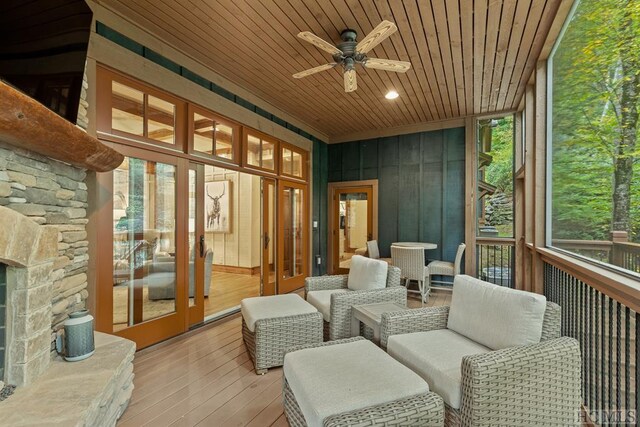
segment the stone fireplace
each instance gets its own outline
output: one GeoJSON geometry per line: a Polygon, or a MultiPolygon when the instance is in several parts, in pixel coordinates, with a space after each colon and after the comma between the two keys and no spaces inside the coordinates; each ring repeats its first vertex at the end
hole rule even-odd
{"type": "Polygon", "coordinates": [[[125,339],[95,332],[96,351],[93,356],[80,362],[66,362],[55,352],[55,341],[70,313],[85,308],[88,295],[89,242],[87,238],[88,210],[88,190],[85,180],[88,173],[109,171],[118,166],[124,157],[31,99],[0,82],[0,316],[5,322],[0,321],[0,380],[12,386],[18,386],[15,393],[0,403],[0,418],[2,424],[17,426],[37,425],[114,425],[128,404],[133,388],[133,361],[136,344],[125,339]]]}

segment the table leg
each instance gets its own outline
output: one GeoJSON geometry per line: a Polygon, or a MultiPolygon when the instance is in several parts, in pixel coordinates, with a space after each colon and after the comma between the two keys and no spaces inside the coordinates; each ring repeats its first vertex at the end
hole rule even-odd
{"type": "Polygon", "coordinates": [[[351,335],[352,337],[356,337],[360,335],[360,320],[358,320],[352,313],[351,324],[351,335]]]}

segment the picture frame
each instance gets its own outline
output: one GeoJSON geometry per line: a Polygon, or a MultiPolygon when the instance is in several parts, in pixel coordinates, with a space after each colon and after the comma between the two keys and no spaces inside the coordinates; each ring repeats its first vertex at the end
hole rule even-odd
{"type": "Polygon", "coordinates": [[[231,216],[230,218],[232,185],[231,180],[219,180],[205,183],[205,198],[204,202],[205,212],[205,231],[215,233],[229,233],[231,230],[231,216]]]}

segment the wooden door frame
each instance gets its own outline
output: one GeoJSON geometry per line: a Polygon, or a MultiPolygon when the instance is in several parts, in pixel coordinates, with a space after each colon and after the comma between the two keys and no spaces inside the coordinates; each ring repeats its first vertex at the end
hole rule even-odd
{"type": "MultiPolygon", "coordinates": [[[[188,296],[189,282],[189,268],[187,268],[187,293],[188,319],[187,321],[189,328],[204,322],[204,288],[207,284],[203,283],[205,268],[204,262],[206,256],[200,256],[200,235],[204,236],[204,208],[203,204],[204,196],[204,164],[194,162],[190,162],[188,170],[196,170],[196,176],[195,207],[196,211],[194,235],[195,235],[195,246],[194,261],[195,265],[194,278],[194,296],[195,306],[188,306],[189,294],[188,296]]],[[[185,224],[187,237],[182,243],[185,247],[186,255],[190,250],[188,238],[189,232],[188,215],[185,224]]],[[[189,194],[187,190],[187,213],[188,211],[188,198],[189,194]]],[[[187,266],[191,260],[188,258],[187,266]]],[[[203,253],[206,255],[206,249],[203,253]]]]}
{"type": "Polygon", "coordinates": [[[278,184],[277,180],[273,178],[261,177],[261,239],[261,286],[261,290],[260,295],[276,295],[278,286],[278,254],[279,240],[278,238],[279,230],[278,217],[279,219],[278,198],[278,184]],[[273,245],[274,269],[275,280],[273,290],[266,290],[270,293],[265,292],[265,285],[268,285],[268,273],[269,269],[268,256],[268,252],[265,247],[265,230],[268,220],[268,206],[273,203],[273,225],[274,235],[270,236],[270,241],[273,245]],[[265,192],[265,185],[273,185],[273,199],[269,200],[268,196],[265,192]]]}
{"type": "Polygon", "coordinates": [[[327,261],[327,271],[330,275],[334,271],[333,260],[334,244],[333,229],[335,220],[333,215],[334,211],[335,194],[336,190],[358,187],[365,187],[370,186],[372,189],[372,232],[373,240],[378,240],[378,179],[373,180],[350,181],[338,182],[333,182],[328,184],[328,227],[327,246],[328,250],[327,261]]]}
{"type": "Polygon", "coordinates": [[[295,287],[284,292],[291,292],[304,286],[304,280],[309,274],[310,268],[308,260],[310,247],[309,248],[310,231],[309,222],[310,216],[309,207],[310,205],[308,201],[311,197],[308,184],[281,179],[277,181],[277,232],[278,236],[277,249],[277,278],[276,283],[278,294],[284,287],[284,277],[281,275],[284,270],[284,209],[280,208],[284,200],[282,193],[285,187],[301,189],[304,195],[303,202],[303,207],[302,230],[303,234],[302,253],[302,266],[303,270],[301,274],[293,278],[285,279],[293,282],[295,287]]]}
{"type": "MultiPolygon", "coordinates": [[[[96,330],[119,336],[135,341],[138,349],[152,345],[163,340],[180,334],[188,330],[188,297],[188,293],[184,284],[188,282],[188,270],[185,262],[176,262],[176,283],[175,300],[176,308],[175,312],[114,332],[113,325],[113,175],[114,171],[96,174],[97,192],[96,199],[98,208],[95,212],[97,239],[100,243],[101,249],[96,264],[96,330]]],[[[118,146],[118,151],[128,157],[134,157],[149,161],[175,165],[176,171],[176,237],[176,259],[184,260],[189,257],[185,251],[186,245],[178,244],[186,239],[187,221],[188,175],[189,162],[185,159],[173,156],[125,146],[118,146]]]]}

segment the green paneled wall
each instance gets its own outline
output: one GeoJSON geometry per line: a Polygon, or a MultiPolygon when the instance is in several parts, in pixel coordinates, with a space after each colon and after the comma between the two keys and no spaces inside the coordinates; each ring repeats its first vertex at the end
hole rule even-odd
{"type": "Polygon", "coordinates": [[[382,257],[390,257],[390,244],[397,241],[418,241],[438,243],[438,249],[428,252],[428,257],[434,259],[453,260],[458,246],[464,239],[465,132],[463,128],[450,129],[337,144],[316,143],[321,156],[316,160],[316,149],[314,145],[314,218],[322,212],[323,217],[320,224],[324,227],[319,236],[314,229],[314,248],[318,247],[323,255],[323,263],[326,263],[326,240],[327,182],[379,179],[379,220],[378,239],[382,257]],[[322,169],[326,159],[326,175],[322,169]]]}

